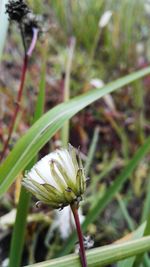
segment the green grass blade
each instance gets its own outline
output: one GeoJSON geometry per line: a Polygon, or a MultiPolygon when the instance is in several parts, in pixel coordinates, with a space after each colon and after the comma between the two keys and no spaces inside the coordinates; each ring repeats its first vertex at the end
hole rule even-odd
{"type": "Polygon", "coordinates": [[[121,195],[118,194],[116,197],[118,203],[122,214],[123,214],[123,216],[127,224],[130,231],[134,231],[135,227],[135,225],[134,221],[131,216],[130,216],[126,206],[121,196],[121,195]]]}
{"type": "MultiPolygon", "coordinates": [[[[137,256],[135,262],[133,266],[136,267],[140,267],[143,260],[144,253],[141,253],[141,254],[137,256]]],[[[143,236],[150,236],[150,219],[149,221],[150,213],[147,218],[147,221],[144,233],[143,232],[143,236]]]]}
{"type": "Polygon", "coordinates": [[[148,174],[148,175],[147,179],[148,178],[146,193],[146,197],[144,202],[143,203],[142,215],[141,222],[145,221],[148,217],[149,216],[150,206],[150,192],[149,194],[150,190],[150,174],[148,174]]]}
{"type": "Polygon", "coordinates": [[[74,115],[88,105],[107,94],[112,92],[150,73],[150,69],[149,67],[131,74],[117,80],[107,85],[100,89],[96,89],[77,97],[65,103],[60,104],[48,112],[39,119],[27,132],[17,143],[12,151],[0,167],[0,175],[1,173],[0,182],[0,197],[6,192],[15,179],[18,173],[20,173],[27,165],[37,153],[52,136],[63,126],[64,122],[70,119],[74,115]]]}
{"type": "MultiPolygon", "coordinates": [[[[136,258],[135,256],[134,256],[119,262],[117,266],[118,267],[132,267],[136,258]]],[[[133,236],[132,240],[138,239],[142,237],[144,233],[146,225],[146,222],[142,224],[137,230],[133,232],[133,236]]]]}
{"type": "Polygon", "coordinates": [[[23,250],[24,243],[24,239],[26,226],[26,220],[28,212],[30,200],[30,193],[26,193],[28,192],[22,186],[19,199],[19,205],[18,203],[16,218],[12,236],[11,243],[9,261],[9,267],[19,267],[21,263],[21,258],[23,250]]]}
{"type": "Polygon", "coordinates": [[[43,61],[41,69],[41,74],[39,87],[39,91],[34,114],[33,123],[37,121],[43,114],[44,112],[45,96],[46,80],[46,69],[47,53],[47,49],[48,51],[47,45],[48,47],[47,42],[44,47],[44,51],[42,51],[42,55],[43,61]]]}
{"type": "MultiPolygon", "coordinates": [[[[71,72],[73,60],[74,55],[75,51],[75,39],[73,38],[71,38],[70,44],[68,48],[68,56],[66,64],[65,77],[63,92],[63,102],[67,102],[70,98],[70,84],[71,72]]],[[[61,138],[63,146],[67,146],[68,145],[69,137],[70,128],[69,121],[67,121],[64,123],[64,127],[63,125],[61,133],[61,138]]]]}
{"type": "MultiPolygon", "coordinates": [[[[125,242],[121,244],[117,244],[109,245],[102,247],[94,249],[89,250],[86,254],[87,256],[88,267],[96,267],[105,266],[109,264],[114,263],[120,260],[136,255],[140,254],[142,252],[150,251],[150,237],[145,237],[133,241],[127,242],[125,242]]],[[[74,254],[71,254],[71,255],[56,259],[27,266],[30,267],[71,267],[69,266],[76,267],[80,267],[81,265],[79,258],[79,256],[74,254]]]]}
{"type": "MultiPolygon", "coordinates": [[[[140,148],[121,173],[115,180],[113,184],[111,185],[103,196],[103,197],[98,198],[98,195],[97,197],[97,201],[90,211],[89,211],[83,224],[83,230],[85,231],[88,225],[94,221],[102,212],[104,209],[110,202],[115,195],[115,194],[119,192],[125,182],[142,159],[150,150],[150,136],[146,141],[140,148]]],[[[65,246],[65,247],[61,253],[61,255],[63,255],[69,253],[73,247],[76,240],[76,234],[74,233],[70,238],[68,242],[65,246]]]]}
{"type": "Polygon", "coordinates": [[[94,157],[95,153],[98,140],[99,136],[100,129],[98,128],[100,127],[96,127],[94,131],[94,133],[91,143],[88,153],[86,162],[85,167],[86,177],[89,173],[89,171],[94,157]]]}

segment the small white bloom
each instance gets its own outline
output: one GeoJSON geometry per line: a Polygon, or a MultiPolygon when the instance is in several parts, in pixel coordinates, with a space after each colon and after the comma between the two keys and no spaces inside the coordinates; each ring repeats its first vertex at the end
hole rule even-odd
{"type": "Polygon", "coordinates": [[[100,88],[104,86],[104,82],[100,79],[96,78],[94,78],[90,80],[90,84],[96,88],[100,88]]]}
{"type": "Polygon", "coordinates": [[[56,151],[49,154],[43,158],[36,164],[34,166],[25,176],[23,180],[23,185],[37,197],[41,201],[46,204],[48,204],[53,208],[60,208],[72,203],[80,200],[85,190],[85,186],[86,180],[81,160],[79,156],[77,157],[76,153],[73,147],[70,144],[68,149],[57,149],[56,151]]]}
{"type": "Polygon", "coordinates": [[[112,11],[109,10],[105,12],[101,17],[99,21],[99,27],[102,28],[106,26],[109,22],[112,15],[112,11]]]}

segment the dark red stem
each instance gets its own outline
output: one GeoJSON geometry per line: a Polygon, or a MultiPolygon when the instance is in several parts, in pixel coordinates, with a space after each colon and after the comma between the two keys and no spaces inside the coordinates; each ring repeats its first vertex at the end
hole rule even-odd
{"type": "Polygon", "coordinates": [[[10,124],[8,136],[4,144],[3,150],[2,150],[0,158],[2,160],[5,155],[6,151],[8,147],[9,142],[11,138],[11,137],[14,127],[16,120],[16,118],[20,108],[20,104],[22,96],[23,90],[25,79],[27,69],[28,59],[28,55],[25,55],[24,58],[22,70],[20,86],[19,87],[18,93],[16,101],[16,105],[11,122],[10,124]]]}
{"type": "Polygon", "coordinates": [[[73,214],[76,226],[78,236],[80,248],[80,255],[82,266],[83,267],[87,267],[87,264],[85,251],[83,239],[83,236],[80,223],[79,219],[78,210],[75,204],[73,204],[72,206],[71,204],[71,209],[73,214]]]}
{"type": "MultiPolygon", "coordinates": [[[[33,29],[33,34],[32,38],[31,43],[27,52],[25,47],[25,54],[23,64],[21,77],[20,84],[16,101],[16,105],[12,118],[9,129],[8,134],[8,136],[5,142],[4,141],[4,146],[0,156],[0,160],[2,160],[4,158],[6,151],[8,147],[9,142],[11,138],[14,127],[18,113],[20,109],[20,105],[22,97],[25,80],[25,78],[27,70],[28,60],[30,56],[31,56],[33,51],[36,44],[37,39],[38,35],[38,29],[34,28],[33,29]]],[[[21,38],[24,40],[24,37],[21,38]]]]}

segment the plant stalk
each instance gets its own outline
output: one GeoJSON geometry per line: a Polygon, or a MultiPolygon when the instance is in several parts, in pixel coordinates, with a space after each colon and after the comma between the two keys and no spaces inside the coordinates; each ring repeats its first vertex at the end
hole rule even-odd
{"type": "Polygon", "coordinates": [[[4,144],[4,145],[3,149],[1,153],[0,159],[1,161],[4,157],[9,144],[9,142],[11,138],[14,127],[16,121],[17,115],[19,111],[20,107],[20,104],[22,97],[23,90],[25,79],[27,69],[28,61],[28,57],[26,54],[24,57],[22,70],[21,79],[21,80],[18,93],[16,101],[16,105],[13,115],[10,125],[9,129],[8,136],[4,144]]]}
{"type": "MultiPolygon", "coordinates": [[[[65,78],[63,92],[63,102],[67,102],[70,98],[70,82],[71,72],[73,60],[74,55],[75,47],[76,42],[74,37],[71,37],[70,42],[70,44],[68,50],[68,57],[66,67],[65,74],[65,78]]],[[[68,145],[69,137],[69,121],[66,121],[62,129],[61,136],[63,146],[67,146],[68,145]]]]}
{"type": "MultiPolygon", "coordinates": [[[[34,28],[33,29],[33,34],[31,43],[29,48],[27,52],[26,53],[26,48],[24,44],[25,53],[23,63],[22,72],[20,82],[20,84],[16,101],[16,106],[13,115],[10,125],[8,133],[8,136],[5,142],[4,141],[4,146],[0,156],[0,160],[1,162],[4,157],[10,141],[15,124],[18,113],[20,109],[20,105],[23,93],[24,86],[27,69],[29,57],[31,56],[34,48],[35,47],[38,35],[38,29],[34,28]]],[[[23,45],[24,43],[24,38],[22,34],[23,45]]]]}
{"type": "Polygon", "coordinates": [[[83,239],[83,236],[80,223],[79,218],[77,205],[73,204],[71,205],[70,205],[74,218],[76,226],[78,236],[80,248],[80,257],[82,265],[82,267],[87,267],[87,263],[85,251],[83,239]]]}

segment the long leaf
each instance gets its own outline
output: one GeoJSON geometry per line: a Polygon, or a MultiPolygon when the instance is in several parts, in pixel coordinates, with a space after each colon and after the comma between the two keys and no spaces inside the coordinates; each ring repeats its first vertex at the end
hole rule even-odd
{"type": "MultiPolygon", "coordinates": [[[[91,250],[87,252],[87,257],[88,267],[96,267],[105,266],[107,265],[129,257],[140,254],[142,252],[150,251],[150,237],[145,237],[133,241],[127,242],[122,243],[124,244],[117,244],[109,245],[91,250]]],[[[69,266],[76,267],[80,267],[81,265],[78,255],[71,254],[71,255],[52,260],[31,265],[27,266],[30,267],[71,267],[69,266]]]]}
{"type": "Polygon", "coordinates": [[[88,105],[107,94],[112,92],[150,73],[150,69],[149,67],[131,74],[117,80],[107,85],[100,89],[96,89],[75,98],[66,103],[61,104],[57,106],[48,112],[31,127],[27,132],[17,143],[12,151],[4,162],[0,168],[0,175],[1,173],[0,182],[0,197],[6,192],[15,179],[18,173],[22,171],[37,153],[52,136],[63,126],[64,122],[71,118],[71,117],[84,108],[88,105]]]}
{"type": "MultiPolygon", "coordinates": [[[[119,262],[117,266],[118,267],[132,267],[136,257],[134,256],[119,262]]],[[[146,222],[144,223],[134,232],[133,233],[132,239],[135,240],[133,239],[138,239],[142,237],[144,233],[146,225],[146,222]]]]}

